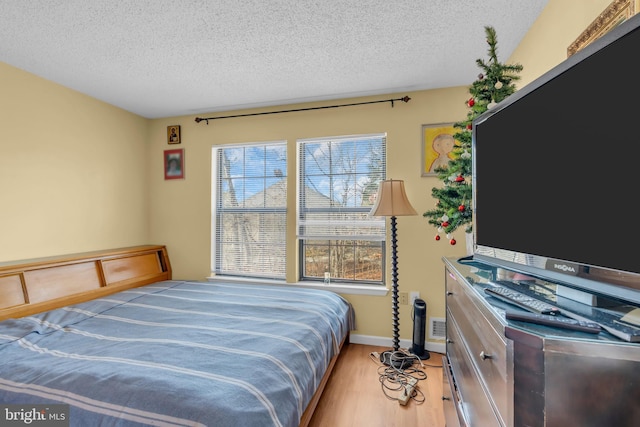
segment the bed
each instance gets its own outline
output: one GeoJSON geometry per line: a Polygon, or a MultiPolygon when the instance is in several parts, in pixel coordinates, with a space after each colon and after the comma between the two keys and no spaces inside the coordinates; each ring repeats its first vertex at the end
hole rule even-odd
{"type": "Polygon", "coordinates": [[[203,426],[279,426],[290,427],[308,424],[335,362],[353,324],[353,312],[348,302],[333,292],[284,286],[172,280],[170,263],[165,246],[147,246],[129,248],[0,266],[0,320],[0,388],[0,402],[6,404],[35,405],[47,403],[68,405],[70,426],[184,425],[203,426]]]}

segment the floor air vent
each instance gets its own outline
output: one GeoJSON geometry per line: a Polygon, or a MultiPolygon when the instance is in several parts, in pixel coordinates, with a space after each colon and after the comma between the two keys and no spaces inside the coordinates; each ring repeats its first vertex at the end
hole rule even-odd
{"type": "Polygon", "coordinates": [[[446,319],[442,318],[437,318],[429,317],[430,324],[429,329],[429,338],[445,340],[446,336],[446,319]]]}

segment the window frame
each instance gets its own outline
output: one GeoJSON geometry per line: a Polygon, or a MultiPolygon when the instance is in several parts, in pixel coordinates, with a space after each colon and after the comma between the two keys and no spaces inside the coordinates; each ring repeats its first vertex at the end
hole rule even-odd
{"type": "MultiPolygon", "coordinates": [[[[348,246],[357,252],[356,242],[360,241],[367,242],[380,242],[380,280],[359,280],[351,278],[344,278],[330,277],[330,283],[348,284],[359,286],[384,286],[386,281],[386,218],[372,218],[367,220],[367,224],[378,224],[379,231],[377,235],[362,235],[356,239],[338,235],[331,235],[308,237],[302,230],[305,226],[304,214],[310,212],[331,212],[351,214],[358,214],[369,213],[373,205],[348,207],[340,206],[335,209],[327,208],[303,207],[303,200],[307,197],[305,189],[306,173],[304,173],[305,163],[305,148],[307,144],[329,142],[333,143],[363,140],[380,140],[381,147],[381,168],[372,173],[380,175],[374,183],[376,196],[379,183],[386,178],[387,138],[387,133],[377,133],[375,134],[355,135],[301,139],[297,140],[296,167],[297,171],[296,206],[296,237],[298,244],[298,280],[316,282],[322,282],[325,278],[307,275],[306,260],[307,241],[327,241],[329,245],[333,242],[350,241],[354,244],[348,246]]],[[[330,180],[339,175],[347,175],[355,177],[363,174],[355,169],[351,174],[329,172],[326,177],[330,180]]],[[[355,228],[367,228],[366,224],[355,228]]],[[[354,257],[354,269],[358,266],[354,257]]]]}
{"type": "MultiPolygon", "coordinates": [[[[287,187],[288,145],[286,140],[271,141],[216,145],[212,146],[212,168],[211,209],[211,263],[210,267],[212,276],[232,276],[273,280],[285,280],[287,268],[287,214],[289,210],[287,204],[287,187]],[[246,149],[258,147],[262,148],[277,147],[284,148],[284,165],[282,173],[285,185],[284,205],[280,207],[246,207],[225,207],[221,205],[223,201],[220,197],[223,179],[234,179],[261,178],[265,180],[272,178],[271,176],[253,176],[247,173],[246,168],[240,177],[221,178],[220,163],[223,150],[242,149],[244,154],[246,149]],[[224,270],[220,257],[222,252],[220,239],[223,235],[221,215],[228,214],[281,214],[284,225],[280,243],[283,249],[281,274],[267,274],[262,271],[240,271],[224,270]]],[[[243,267],[260,264],[249,263],[243,267]]],[[[265,185],[263,193],[270,187],[265,185]]],[[[263,220],[264,216],[259,216],[259,221],[263,220]]],[[[265,156],[265,166],[267,165],[265,156]]]]}

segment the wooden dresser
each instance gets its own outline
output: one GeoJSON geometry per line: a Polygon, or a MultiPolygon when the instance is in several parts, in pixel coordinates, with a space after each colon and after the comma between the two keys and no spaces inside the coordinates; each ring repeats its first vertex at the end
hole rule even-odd
{"type": "Polygon", "coordinates": [[[444,409],[447,426],[489,426],[539,427],[640,426],[640,343],[627,343],[605,332],[596,335],[515,321],[506,320],[503,312],[511,306],[486,295],[483,290],[488,280],[492,280],[499,274],[496,270],[477,264],[460,264],[456,260],[445,258],[446,309],[447,340],[444,361],[444,409]]]}

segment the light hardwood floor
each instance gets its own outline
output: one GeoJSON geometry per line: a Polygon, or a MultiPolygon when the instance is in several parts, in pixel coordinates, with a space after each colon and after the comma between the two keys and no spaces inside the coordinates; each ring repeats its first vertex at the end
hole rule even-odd
{"type": "Polygon", "coordinates": [[[362,426],[373,427],[443,427],[445,424],[442,403],[442,386],[443,388],[441,354],[432,352],[431,357],[423,362],[424,368],[427,378],[418,382],[419,388],[426,398],[422,405],[411,399],[404,407],[397,401],[388,399],[382,389],[378,371],[380,363],[369,358],[371,352],[382,352],[388,348],[356,344],[348,344],[343,349],[343,353],[338,360],[308,427],[358,427],[362,426]]]}

